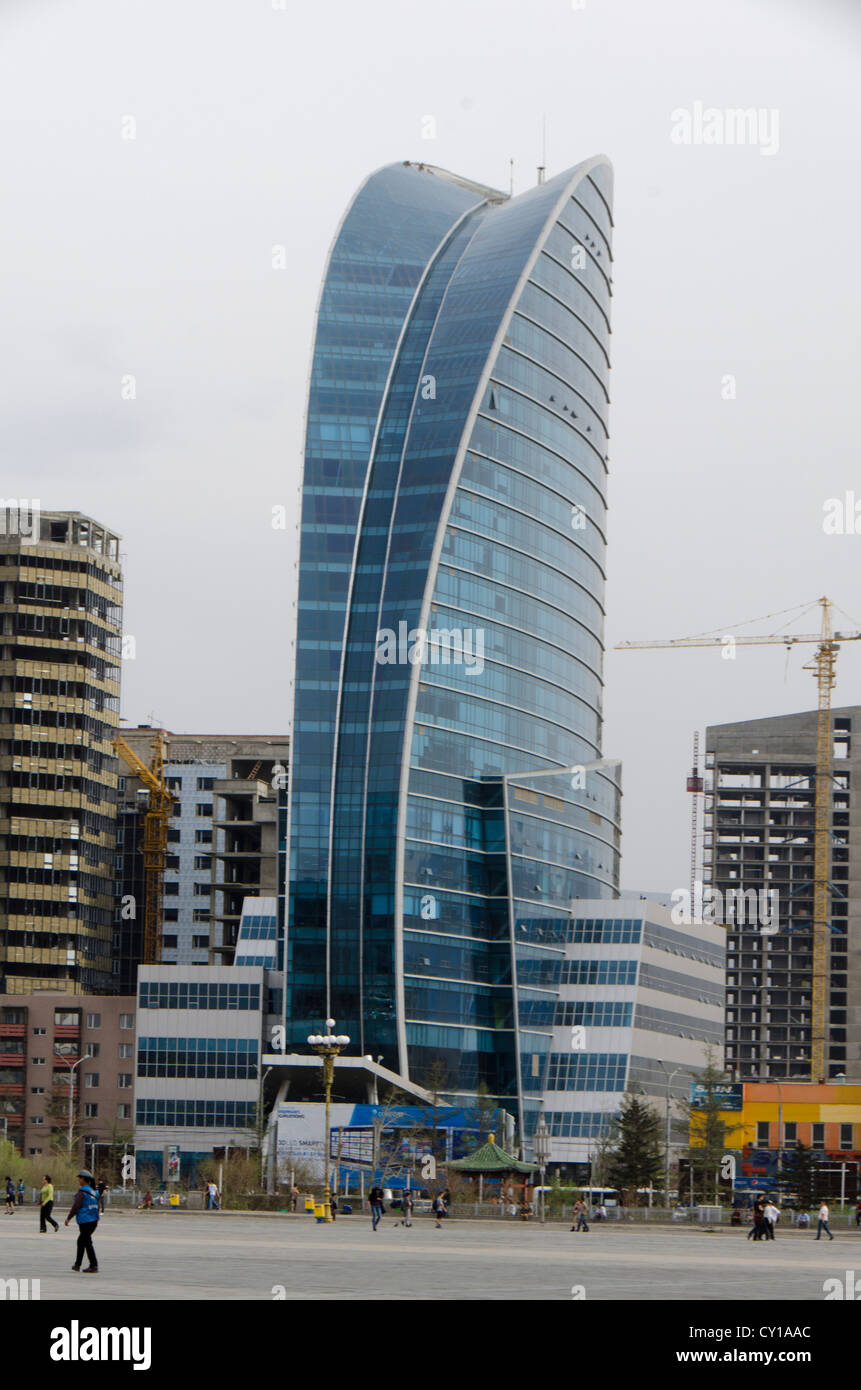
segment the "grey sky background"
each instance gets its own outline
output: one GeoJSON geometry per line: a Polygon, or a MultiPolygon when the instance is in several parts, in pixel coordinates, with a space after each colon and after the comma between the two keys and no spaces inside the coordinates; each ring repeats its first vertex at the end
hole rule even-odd
{"type": "MultiPolygon", "coordinates": [[[[824,535],[823,501],[861,488],[858,460],[859,336],[859,20],[838,0],[801,5],[771,0],[590,0],[579,10],[568,0],[441,0],[426,6],[390,0],[273,8],[270,0],[0,0],[0,261],[2,493],[91,514],[124,535],[127,633],[136,636],[136,659],[124,662],[124,714],[131,724],[153,717],[175,731],[284,733],[290,717],[298,487],[313,316],[327,250],[348,201],[370,171],[395,159],[423,160],[505,189],[513,157],[515,193],[534,183],[545,118],[549,175],[602,151],[617,171],[607,643],[721,629],[828,595],[861,622],[861,535],[824,535]],[[754,147],[673,144],[671,112],[698,101],[716,108],[755,107],[779,112],[779,150],[769,157],[754,147]],[[272,507],[289,507],[288,530],[272,530],[272,507]],[[272,246],[285,246],[285,269],[272,269],[272,246]],[[135,377],[135,400],[121,399],[122,378],[135,377]],[[736,399],[722,399],[722,379],[736,377],[736,399]],[[435,117],[436,139],[422,139],[423,117],[435,117]],[[122,139],[124,117],[135,120],[136,139],[122,139]]],[[[816,687],[801,666],[812,649],[739,649],[735,662],[710,652],[607,653],[605,753],[624,758],[623,884],[666,891],[688,882],[690,803],[684,789],[694,728],[813,707],[816,687]]],[[[841,653],[835,703],[861,702],[861,643],[841,653]]]]}

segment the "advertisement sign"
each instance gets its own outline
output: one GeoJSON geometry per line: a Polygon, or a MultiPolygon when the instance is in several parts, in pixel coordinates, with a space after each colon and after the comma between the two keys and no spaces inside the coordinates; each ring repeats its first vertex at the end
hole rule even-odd
{"type": "MultiPolygon", "coordinates": [[[[728,1111],[741,1111],[743,1107],[743,1083],[731,1084],[712,1087],[712,1101],[718,1105],[721,1110],[728,1111]]],[[[690,1098],[692,1106],[701,1108],[708,1104],[708,1088],[701,1083],[691,1082],[690,1098]]]]}

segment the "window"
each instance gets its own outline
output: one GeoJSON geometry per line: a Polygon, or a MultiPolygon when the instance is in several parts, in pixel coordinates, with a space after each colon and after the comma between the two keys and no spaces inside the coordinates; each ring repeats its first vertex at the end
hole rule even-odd
{"type": "Polygon", "coordinates": [[[37,1036],[41,1036],[46,1035],[46,1029],[43,1027],[34,1027],[33,1030],[33,1034],[37,1036]]]}
{"type": "Polygon", "coordinates": [[[177,854],[168,854],[165,858],[165,869],[172,871],[178,871],[180,868],[180,856],[177,854]]]}
{"type": "Polygon", "coordinates": [[[784,1145],[794,1145],[798,1142],[797,1131],[797,1122],[787,1122],[784,1126],[784,1145]]]}
{"type": "Polygon", "coordinates": [[[133,1053],[133,1044],[129,1043],[121,1043],[118,1047],[118,1055],[120,1059],[128,1059],[132,1057],[133,1053]]]}
{"type": "Polygon", "coordinates": [[[198,791],[209,791],[213,789],[214,785],[214,777],[199,777],[196,784],[198,791]]]}
{"type": "Polygon", "coordinates": [[[756,1141],[757,1145],[764,1147],[768,1147],[770,1136],[770,1125],[769,1121],[757,1121],[757,1126],[756,1141]]]}
{"type": "Polygon", "coordinates": [[[824,1123],[812,1123],[812,1132],[811,1147],[815,1149],[825,1149],[825,1127],[824,1123]]]}
{"type": "Polygon", "coordinates": [[[211,856],[207,855],[196,855],[194,859],[194,868],[197,870],[209,870],[211,867],[211,856]]]}
{"type": "Polygon", "coordinates": [[[192,939],[192,945],[193,949],[208,949],[209,943],[209,937],[206,935],[194,935],[192,939]]]}
{"type": "Polygon", "coordinates": [[[225,1010],[258,1011],[260,1006],[260,989],[258,985],[242,984],[183,982],[147,982],[139,984],[139,1006],[144,1009],[164,1009],[225,1010]]]}
{"type": "Polygon", "coordinates": [[[209,882],[205,883],[195,882],[194,887],[194,896],[204,896],[209,897],[211,894],[211,886],[209,882]]]}
{"type": "Polygon", "coordinates": [[[33,1065],[45,1065],[46,1059],[43,1057],[32,1057],[31,1060],[33,1065]]]}
{"type": "Polygon", "coordinates": [[[99,1084],[99,1073],[91,1073],[86,1073],[84,1080],[85,1088],[90,1089],[97,1087],[99,1084]]]}
{"type": "Polygon", "coordinates": [[[200,909],[193,909],[192,916],[192,920],[197,923],[208,922],[210,914],[207,909],[202,908],[200,909]]]}
{"type": "Polygon", "coordinates": [[[200,829],[195,831],[195,844],[212,844],[212,832],[208,830],[204,830],[200,829]]]}
{"type": "Polygon", "coordinates": [[[131,1119],[131,1105],[128,1103],[120,1103],[117,1107],[117,1119],[131,1119]]]}
{"type": "Polygon", "coordinates": [[[148,1099],[137,1101],[137,1123],[141,1125],[213,1127],[250,1128],[256,1124],[256,1104],[252,1102],[237,1102],[222,1100],[160,1100],[148,1099]]]}
{"type": "Polygon", "coordinates": [[[124,1089],[132,1088],[133,1080],[132,1074],[122,1073],[118,1074],[117,1083],[119,1088],[124,1089]]]}
{"type": "Polygon", "coordinates": [[[121,1030],[132,1030],[134,1027],[134,1015],[127,1013],[120,1015],[119,1024],[121,1030]]]}
{"type": "Polygon", "coordinates": [[[153,1077],[211,1078],[252,1080],[257,1079],[258,1045],[257,1039],[141,1037],[138,1048],[138,1075],[153,1077]]]}
{"type": "Polygon", "coordinates": [[[31,1088],[31,1094],[35,1095],[39,1095],[44,1094],[46,1088],[37,1086],[31,1088]]]}
{"type": "Polygon", "coordinates": [[[87,1023],[86,1025],[88,1029],[96,1029],[101,1027],[101,1013],[89,1013],[87,1016],[87,1023]]]}
{"type": "Polygon", "coordinates": [[[178,896],[179,892],[179,886],[178,882],[166,882],[164,885],[164,890],[165,896],[178,896]]]}
{"type": "Polygon", "coordinates": [[[88,1057],[97,1058],[100,1052],[100,1044],[91,1042],[86,1043],[86,1051],[85,1055],[88,1057]]]}
{"type": "Polygon", "coordinates": [[[200,817],[212,818],[213,803],[209,803],[197,803],[195,809],[195,814],[200,817]]]}
{"type": "Polygon", "coordinates": [[[840,1126],[840,1150],[853,1150],[853,1127],[852,1123],[842,1123],[840,1126]]]}
{"type": "Polygon", "coordinates": [[[164,934],[162,940],[164,949],[171,950],[177,949],[178,939],[177,935],[173,934],[164,934]]]}
{"type": "Polygon", "coordinates": [[[85,1117],[90,1118],[94,1118],[98,1117],[98,1103],[86,1103],[84,1107],[85,1117]]]}
{"type": "Polygon", "coordinates": [[[176,923],[178,922],[179,914],[178,909],[174,908],[169,908],[164,911],[164,920],[167,922],[176,923]]]}
{"type": "Polygon", "coordinates": [[[44,1122],[44,1118],[42,1117],[35,1116],[31,1118],[34,1125],[42,1125],[44,1122]]]}
{"type": "Polygon", "coordinates": [[[79,1025],[79,1014],[71,1012],[55,1011],[54,1018],[54,1023],[55,1027],[60,1026],[66,1027],[79,1025]]]}
{"type": "Polygon", "coordinates": [[[41,1155],[42,1150],[37,1148],[29,1148],[29,1155],[34,1156],[41,1155]]]}

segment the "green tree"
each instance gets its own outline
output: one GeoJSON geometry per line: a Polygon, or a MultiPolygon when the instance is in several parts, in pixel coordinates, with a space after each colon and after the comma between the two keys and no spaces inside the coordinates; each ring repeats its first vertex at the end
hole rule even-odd
{"type": "Polygon", "coordinates": [[[800,1207],[805,1208],[812,1206],[817,1199],[818,1167],[813,1151],[808,1147],[799,1142],[791,1153],[785,1156],[785,1169],[795,1184],[800,1207]]]}
{"type": "Polygon", "coordinates": [[[704,1198],[717,1193],[722,1159],[729,1147],[729,1137],[738,1128],[721,1119],[721,1111],[725,1109],[725,1101],[722,1093],[729,1081],[728,1074],[717,1064],[713,1048],[708,1050],[706,1068],[690,1074],[698,1085],[699,1093],[696,1101],[685,1100],[678,1103],[687,1120],[689,1141],[685,1153],[694,1185],[704,1198]]]}
{"type": "Polygon", "coordinates": [[[465,1152],[470,1153],[487,1143],[489,1133],[495,1133],[497,1141],[504,1147],[504,1137],[498,1133],[499,1109],[491,1097],[486,1083],[482,1081],[478,1084],[475,1104],[470,1107],[465,1117],[474,1132],[465,1136],[464,1141],[465,1152]]]}
{"type": "Polygon", "coordinates": [[[613,1122],[614,1128],[612,1149],[608,1159],[608,1174],[611,1185],[619,1189],[627,1205],[636,1205],[636,1189],[651,1185],[658,1180],[662,1169],[662,1152],[659,1117],[638,1093],[631,1091],[623,1099],[622,1105],[613,1122]]]}

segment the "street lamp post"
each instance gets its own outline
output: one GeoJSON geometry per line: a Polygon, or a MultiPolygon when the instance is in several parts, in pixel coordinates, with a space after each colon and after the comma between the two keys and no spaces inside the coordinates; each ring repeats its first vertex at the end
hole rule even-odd
{"type": "Polygon", "coordinates": [[[259,1180],[261,1191],[264,1185],[264,1157],[263,1150],[265,1133],[264,1114],[264,1091],[266,1079],[272,1070],[270,1066],[262,1074],[260,1079],[257,1121],[257,1128],[259,1167],[259,1180]]]}
{"type": "Polygon", "coordinates": [[[322,1059],[325,1100],[324,1158],[325,1168],[324,1215],[324,1223],[332,1223],[330,1179],[330,1164],[329,1145],[331,1093],[334,1076],[334,1060],[351,1041],[347,1035],[334,1035],[331,1031],[335,1025],[335,1019],[326,1019],[326,1026],[330,1031],[324,1035],[310,1035],[306,1041],[322,1059]]]}
{"type": "Polygon", "coordinates": [[[545,1173],[547,1161],[550,1155],[550,1137],[543,1114],[539,1115],[533,1140],[533,1152],[539,1166],[541,1183],[540,1220],[541,1224],[545,1223],[546,1215],[545,1173]]]}
{"type": "Polygon", "coordinates": [[[68,1105],[68,1134],[67,1138],[69,1163],[72,1159],[73,1125],[74,1071],[86,1058],[82,1055],[75,1063],[69,1063],[61,1053],[55,1053],[55,1057],[66,1065],[69,1069],[68,1084],[69,1088],[68,1105]]]}
{"type": "MultiPolygon", "coordinates": [[[[666,1085],[666,1117],[665,1140],[665,1197],[668,1211],[670,1206],[669,1195],[670,1163],[671,1100],[671,1085],[673,1077],[684,1068],[678,1066],[668,1073],[666,1085]]],[[[667,1072],[667,1067],[663,1061],[659,1060],[658,1064],[667,1072]]]]}

